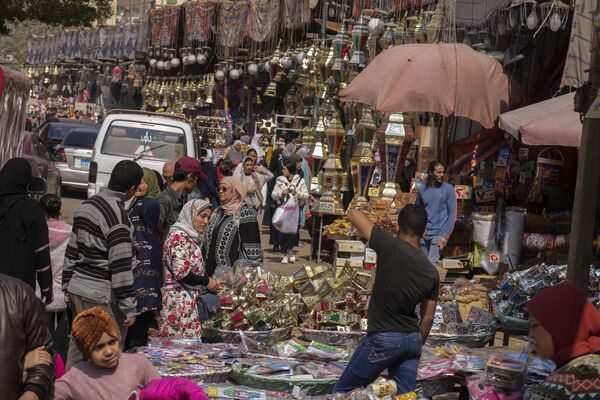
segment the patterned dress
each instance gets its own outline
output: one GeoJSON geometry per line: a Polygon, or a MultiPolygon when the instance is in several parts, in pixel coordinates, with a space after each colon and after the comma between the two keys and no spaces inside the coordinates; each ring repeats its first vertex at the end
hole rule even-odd
{"type": "Polygon", "coordinates": [[[552,374],[541,384],[531,390],[529,400],[561,400],[574,399],[585,400],[600,399],[600,355],[596,354],[588,354],[574,359],[557,370],[552,374]]]}
{"type": "Polygon", "coordinates": [[[205,268],[200,246],[183,230],[172,229],[166,240],[163,254],[164,270],[163,305],[160,315],[160,336],[183,338],[201,338],[201,324],[197,310],[196,298],[206,292],[205,287],[187,287],[194,299],[181,287],[177,281],[182,279],[191,272],[202,277],[205,273],[205,268]],[[168,265],[175,275],[175,279],[167,267],[168,265]]]}
{"type": "Polygon", "coordinates": [[[161,245],[158,232],[160,208],[159,202],[152,198],[147,197],[142,199],[137,200],[132,206],[129,217],[134,228],[134,246],[137,264],[133,271],[134,281],[134,287],[136,291],[137,305],[138,312],[143,313],[149,311],[161,310],[161,290],[163,274],[162,268],[161,249],[161,245]]]}
{"type": "Polygon", "coordinates": [[[218,277],[222,276],[224,272],[231,272],[233,263],[239,259],[258,261],[262,260],[262,251],[260,241],[260,232],[257,220],[256,210],[244,203],[233,216],[226,215],[221,207],[217,208],[213,213],[205,232],[205,242],[206,250],[205,257],[207,274],[210,278],[214,275],[218,277]]]}

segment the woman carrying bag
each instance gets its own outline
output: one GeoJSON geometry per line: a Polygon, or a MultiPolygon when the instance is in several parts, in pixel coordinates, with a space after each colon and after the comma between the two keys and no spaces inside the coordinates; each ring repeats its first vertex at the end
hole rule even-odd
{"type": "Polygon", "coordinates": [[[211,277],[212,273],[206,270],[201,250],[203,234],[207,225],[212,212],[211,204],[207,200],[194,199],[184,205],[178,220],[171,228],[165,244],[163,254],[164,276],[164,285],[162,291],[162,309],[160,313],[160,336],[183,338],[201,338],[201,311],[198,307],[198,301],[206,292],[218,293],[222,287],[222,282],[211,277]]]}
{"type": "Polygon", "coordinates": [[[309,194],[303,178],[297,173],[296,160],[292,158],[288,158],[283,160],[283,175],[277,178],[271,197],[278,202],[278,209],[275,214],[274,219],[274,223],[278,228],[280,232],[279,241],[281,250],[285,255],[281,262],[283,264],[294,263],[296,259],[293,247],[298,243],[299,235],[299,208],[308,200],[309,194]],[[276,225],[277,213],[282,217],[282,223],[276,225]]]}

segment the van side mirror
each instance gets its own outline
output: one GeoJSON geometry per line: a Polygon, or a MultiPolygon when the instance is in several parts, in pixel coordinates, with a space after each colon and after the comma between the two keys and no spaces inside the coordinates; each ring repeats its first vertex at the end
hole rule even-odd
{"type": "Polygon", "coordinates": [[[27,192],[32,195],[42,195],[47,192],[47,187],[46,182],[44,179],[37,177],[33,177],[32,179],[27,186],[27,192]]]}

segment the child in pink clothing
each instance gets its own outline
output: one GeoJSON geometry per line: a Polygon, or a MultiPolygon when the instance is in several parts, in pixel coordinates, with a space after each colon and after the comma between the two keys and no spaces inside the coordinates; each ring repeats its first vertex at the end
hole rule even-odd
{"type": "Polygon", "coordinates": [[[161,378],[158,372],[145,356],[138,354],[122,354],[120,343],[121,338],[117,325],[106,311],[98,306],[79,313],[72,323],[72,337],[86,360],[76,364],[61,378],[55,382],[55,400],[105,400],[126,399],[133,391],[138,392],[147,386],[152,380],[161,378]]]}

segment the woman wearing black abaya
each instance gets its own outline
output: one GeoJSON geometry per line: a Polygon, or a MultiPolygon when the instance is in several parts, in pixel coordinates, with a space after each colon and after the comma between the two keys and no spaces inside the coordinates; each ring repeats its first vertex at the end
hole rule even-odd
{"type": "Polygon", "coordinates": [[[36,278],[41,290],[42,297],[47,305],[53,300],[52,288],[52,275],[49,246],[48,228],[41,205],[27,194],[27,186],[32,179],[32,172],[29,164],[24,158],[13,158],[7,162],[0,172],[0,253],[2,257],[0,264],[0,273],[14,277],[23,281],[35,290],[36,284],[36,278]]]}

